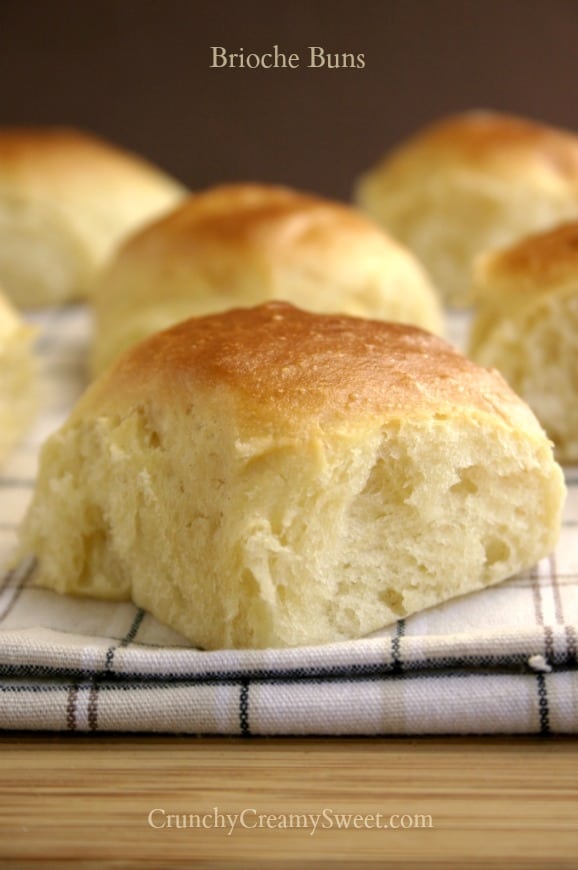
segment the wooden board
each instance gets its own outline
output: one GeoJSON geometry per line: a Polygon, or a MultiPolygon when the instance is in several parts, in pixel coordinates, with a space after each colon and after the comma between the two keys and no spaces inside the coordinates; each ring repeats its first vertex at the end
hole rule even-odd
{"type": "Polygon", "coordinates": [[[578,740],[570,738],[390,739],[254,739],[147,736],[73,736],[6,733],[0,736],[0,866],[85,867],[191,866],[232,867],[330,866],[457,867],[578,867],[578,740]]]}

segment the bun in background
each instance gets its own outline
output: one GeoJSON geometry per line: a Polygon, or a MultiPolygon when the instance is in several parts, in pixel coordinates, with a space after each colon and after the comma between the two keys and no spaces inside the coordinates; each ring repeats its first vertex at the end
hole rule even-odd
{"type": "Polygon", "coordinates": [[[43,306],[84,297],[97,271],[115,247],[130,231],[174,206],[186,190],[177,182],[136,155],[116,147],[91,134],[67,128],[0,128],[0,280],[8,296],[19,306],[43,306]]]}
{"type": "Polygon", "coordinates": [[[215,187],[193,196],[167,216],[151,224],[128,240],[102,275],[92,293],[95,318],[92,370],[99,373],[118,353],[148,335],[187,318],[239,307],[249,307],[272,300],[284,300],[314,312],[335,312],[414,323],[435,332],[443,330],[439,302],[423,270],[412,255],[387,236],[378,226],[349,206],[283,187],[253,184],[234,184],[215,187]]]}
{"type": "Polygon", "coordinates": [[[427,127],[400,145],[360,179],[354,194],[359,206],[414,252],[422,262],[445,301],[453,307],[470,304],[471,272],[474,256],[489,249],[506,245],[531,232],[547,229],[568,219],[578,218],[578,135],[518,117],[493,112],[475,111],[456,115],[427,127]]]}

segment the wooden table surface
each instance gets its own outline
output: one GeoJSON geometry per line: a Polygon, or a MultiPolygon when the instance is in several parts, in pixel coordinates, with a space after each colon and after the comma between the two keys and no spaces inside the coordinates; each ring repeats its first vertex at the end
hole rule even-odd
{"type": "Polygon", "coordinates": [[[264,867],[319,866],[441,867],[578,868],[578,739],[488,738],[247,739],[180,736],[50,735],[6,732],[0,735],[0,868],[117,867],[264,867]]]}

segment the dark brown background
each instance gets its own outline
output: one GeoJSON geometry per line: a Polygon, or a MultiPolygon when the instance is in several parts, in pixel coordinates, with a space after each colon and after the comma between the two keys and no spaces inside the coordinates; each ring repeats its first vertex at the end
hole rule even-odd
{"type": "Polygon", "coordinates": [[[0,0],[0,123],[69,123],[89,128],[146,155],[196,188],[227,179],[279,181],[348,199],[354,177],[394,143],[428,121],[443,114],[472,107],[487,107],[511,111],[578,129],[578,0],[306,0],[199,0],[0,0]],[[307,45],[320,45],[332,52],[364,52],[367,64],[365,70],[209,70],[211,44],[260,52],[274,45],[305,55],[307,45]]]}

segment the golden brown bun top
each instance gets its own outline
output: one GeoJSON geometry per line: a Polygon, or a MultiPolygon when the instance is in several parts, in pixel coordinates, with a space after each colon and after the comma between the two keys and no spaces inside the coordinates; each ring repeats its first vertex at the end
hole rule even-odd
{"type": "Polygon", "coordinates": [[[284,299],[286,293],[298,293],[300,287],[311,287],[311,294],[299,304],[306,308],[343,310],[344,300],[351,304],[357,298],[362,310],[349,313],[364,314],[363,305],[378,309],[392,303],[396,287],[407,287],[421,296],[424,312],[431,312],[431,323],[441,320],[432,288],[416,259],[374,222],[349,205],[281,186],[250,183],[218,185],[190,196],[168,214],[142,228],[125,241],[93,289],[92,300],[99,317],[128,322],[135,310],[162,303],[163,299],[204,302],[213,306],[204,311],[258,304],[268,298],[284,299]]]}
{"type": "Polygon", "coordinates": [[[481,369],[444,341],[418,328],[346,316],[313,314],[279,301],[247,309],[238,309],[186,321],[146,339],[123,354],[109,370],[93,384],[75,411],[75,420],[87,414],[124,413],[128,406],[150,401],[168,409],[191,408],[199,396],[222,396],[222,414],[230,413],[231,424],[255,436],[273,430],[287,434],[335,426],[345,434],[387,422],[432,417],[441,420],[471,415],[498,418],[507,426],[521,427],[543,437],[534,417],[496,372],[481,369]]]}
{"type": "Polygon", "coordinates": [[[545,232],[530,234],[511,246],[481,256],[476,264],[475,272],[476,284],[482,287],[485,295],[501,294],[505,292],[519,296],[544,293],[570,286],[578,287],[578,222],[568,222],[545,232]]]}
{"type": "MultiPolygon", "coordinates": [[[[381,241],[387,237],[376,224],[350,206],[281,186],[250,183],[237,183],[216,186],[189,197],[168,215],[151,224],[133,236],[125,246],[124,253],[140,257],[148,251],[154,256],[160,247],[188,255],[197,248],[201,254],[209,245],[249,247],[276,247],[280,250],[297,247],[318,249],[323,245],[329,249],[338,247],[343,241],[336,233],[354,238],[356,234],[365,237],[372,235],[381,241]]],[[[393,241],[388,240],[392,246],[398,247],[393,241]]]]}
{"type": "Polygon", "coordinates": [[[435,165],[446,164],[501,174],[516,174],[536,173],[536,183],[542,177],[549,182],[573,186],[578,184],[578,136],[571,132],[508,114],[479,110],[462,113],[439,121],[423,129],[388,155],[378,169],[402,172],[417,168],[425,162],[430,164],[430,171],[435,165]]]}
{"type": "Polygon", "coordinates": [[[49,190],[57,195],[67,191],[68,187],[84,186],[97,189],[100,183],[114,192],[115,185],[164,185],[185,191],[175,180],[138,155],[111,144],[94,134],[67,127],[2,127],[0,131],[0,187],[16,186],[20,189],[49,190]]]}

